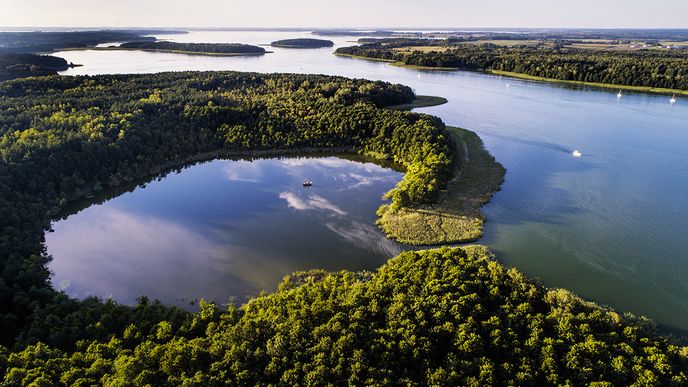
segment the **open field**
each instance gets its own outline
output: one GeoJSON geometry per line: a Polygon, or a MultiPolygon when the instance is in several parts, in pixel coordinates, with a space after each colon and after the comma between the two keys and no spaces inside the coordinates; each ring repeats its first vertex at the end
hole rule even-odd
{"type": "Polygon", "coordinates": [[[387,206],[381,207],[378,211],[379,218],[378,223],[387,235],[401,242],[416,245],[434,245],[471,242],[481,238],[483,231],[484,218],[480,208],[489,201],[494,193],[500,189],[506,171],[484,147],[478,135],[468,130],[452,127],[447,127],[453,137],[457,153],[461,156],[461,162],[457,164],[454,177],[436,204],[420,206],[393,211],[387,206]]]}

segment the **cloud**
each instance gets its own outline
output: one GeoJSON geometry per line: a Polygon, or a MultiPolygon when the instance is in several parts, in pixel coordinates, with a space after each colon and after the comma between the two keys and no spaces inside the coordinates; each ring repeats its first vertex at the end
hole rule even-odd
{"type": "Polygon", "coordinates": [[[350,161],[333,157],[328,157],[326,158],[317,158],[313,159],[309,158],[295,158],[285,159],[281,160],[281,164],[285,167],[290,168],[298,167],[302,167],[331,168],[350,168],[353,163],[350,161]]]}
{"type": "Polygon", "coordinates": [[[326,224],[326,227],[354,245],[372,251],[391,257],[400,254],[402,250],[401,246],[397,243],[387,238],[377,227],[364,223],[356,221],[352,221],[349,226],[331,223],[326,224]]]}
{"type": "Polygon", "coordinates": [[[323,197],[316,195],[310,195],[304,199],[291,192],[283,192],[279,194],[279,198],[285,200],[288,204],[289,207],[298,210],[325,210],[341,216],[347,215],[347,213],[337,206],[333,204],[323,197]]]}
{"type": "Polygon", "coordinates": [[[260,165],[256,162],[236,161],[232,161],[222,167],[225,178],[231,181],[239,181],[244,182],[257,183],[262,180],[263,174],[260,165]]]}

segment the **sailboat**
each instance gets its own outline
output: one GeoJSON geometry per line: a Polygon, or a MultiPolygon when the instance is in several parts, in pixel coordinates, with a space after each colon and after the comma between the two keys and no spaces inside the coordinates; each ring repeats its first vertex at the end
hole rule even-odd
{"type": "Polygon", "coordinates": [[[617,98],[621,98],[623,95],[621,90],[620,89],[617,95],[617,98]]]}
{"type": "Polygon", "coordinates": [[[674,94],[670,100],[670,103],[673,104],[677,102],[676,96],[674,94]]]}

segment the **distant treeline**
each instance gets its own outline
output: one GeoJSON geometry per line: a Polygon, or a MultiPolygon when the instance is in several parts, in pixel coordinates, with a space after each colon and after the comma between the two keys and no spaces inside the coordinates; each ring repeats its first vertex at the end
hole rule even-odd
{"type": "Polygon", "coordinates": [[[489,44],[477,45],[465,44],[444,40],[440,41],[397,39],[389,41],[380,41],[353,47],[338,48],[336,53],[363,57],[396,61],[413,66],[456,68],[471,70],[499,70],[558,80],[574,81],[683,90],[688,90],[688,54],[684,52],[671,52],[651,50],[629,51],[620,51],[584,50],[572,48],[539,46],[534,47],[526,46],[506,47],[489,44]],[[437,51],[423,51],[399,52],[393,48],[419,46],[422,45],[439,46],[437,51]]]}
{"type": "Polygon", "coordinates": [[[317,30],[312,32],[314,35],[327,36],[360,36],[371,37],[369,36],[385,37],[394,36],[398,32],[381,30],[377,31],[369,31],[347,30],[317,30]]]}
{"type": "Polygon", "coordinates": [[[58,71],[62,71],[67,69],[69,65],[65,59],[46,55],[22,54],[0,54],[0,81],[18,78],[33,76],[55,75],[58,71]]]}
{"type": "Polygon", "coordinates": [[[178,51],[204,53],[241,54],[263,54],[266,52],[264,48],[252,45],[233,43],[182,43],[162,41],[154,42],[129,42],[121,44],[120,47],[125,48],[151,50],[161,50],[178,51]]]}
{"type": "Polygon", "coordinates": [[[448,37],[452,36],[473,37],[490,40],[537,40],[584,39],[625,40],[657,40],[688,41],[688,29],[472,29],[468,30],[449,30],[440,32],[434,31],[416,31],[412,32],[383,30],[379,31],[345,30],[315,30],[313,34],[323,36],[349,36],[372,37],[448,37]]]}
{"type": "Polygon", "coordinates": [[[103,30],[99,31],[80,31],[58,32],[43,32],[39,31],[25,32],[0,32],[0,53],[36,53],[49,52],[66,48],[77,48],[94,46],[98,44],[110,42],[135,41],[155,41],[154,37],[143,35],[155,33],[170,33],[173,31],[164,31],[148,30],[144,31],[126,30],[103,30]]]}
{"type": "Polygon", "coordinates": [[[329,40],[306,38],[300,38],[296,39],[287,39],[275,41],[270,44],[274,47],[291,48],[316,48],[333,47],[334,43],[329,40]]]}

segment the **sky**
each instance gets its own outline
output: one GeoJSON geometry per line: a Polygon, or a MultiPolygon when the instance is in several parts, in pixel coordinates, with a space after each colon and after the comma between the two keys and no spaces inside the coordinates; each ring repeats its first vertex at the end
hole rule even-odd
{"type": "Polygon", "coordinates": [[[202,0],[0,0],[0,26],[12,27],[236,27],[300,27],[305,28],[332,27],[370,28],[374,27],[465,28],[476,27],[577,28],[688,28],[688,0],[442,0],[202,0]]]}

